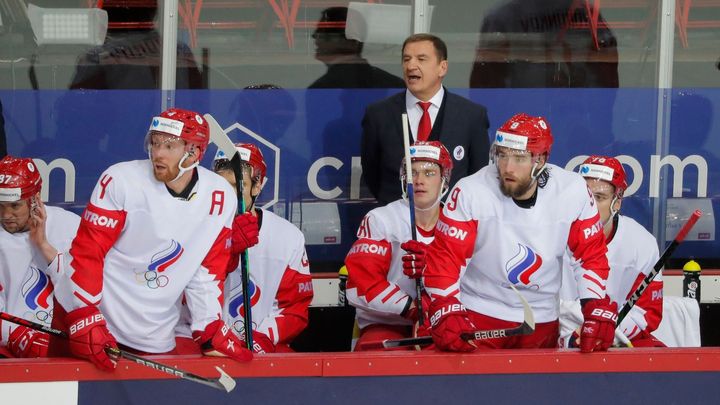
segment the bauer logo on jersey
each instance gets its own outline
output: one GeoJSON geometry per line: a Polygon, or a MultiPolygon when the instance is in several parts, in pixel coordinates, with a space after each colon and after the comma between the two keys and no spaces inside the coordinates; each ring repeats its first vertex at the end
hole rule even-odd
{"type": "Polygon", "coordinates": [[[184,125],[181,121],[174,120],[162,117],[154,117],[151,124],[149,130],[161,132],[169,134],[176,136],[181,136],[184,125]]]}
{"type": "Polygon", "coordinates": [[[440,149],[437,147],[429,145],[418,145],[410,148],[410,154],[411,158],[422,159],[429,159],[437,161],[440,160],[440,149]]]}
{"type": "Polygon", "coordinates": [[[614,169],[605,166],[592,164],[582,164],[579,170],[580,174],[584,177],[588,177],[595,178],[608,181],[612,181],[614,173],[614,169]]]}
{"type": "Polygon", "coordinates": [[[26,306],[30,309],[34,311],[38,309],[46,309],[49,307],[50,297],[53,291],[53,287],[48,278],[43,272],[32,266],[27,269],[29,269],[27,277],[22,286],[22,293],[26,306]]]}
{"type": "MultiPolygon", "coordinates": [[[[244,302],[243,298],[242,289],[238,289],[238,293],[232,296],[229,301],[228,308],[228,312],[231,318],[235,319],[241,317],[244,312],[244,302]]],[[[252,279],[250,279],[248,284],[248,288],[250,292],[250,300],[251,306],[255,306],[259,302],[261,294],[260,288],[256,285],[252,279]]]]}
{"type": "Polygon", "coordinates": [[[530,285],[530,277],[541,267],[543,262],[541,256],[528,246],[518,243],[518,251],[506,264],[506,271],[508,275],[508,279],[511,283],[516,285],[519,284],[530,285]]]}
{"type": "Polygon", "coordinates": [[[494,143],[498,146],[506,147],[519,150],[526,150],[528,138],[524,136],[517,135],[501,131],[497,131],[494,143]]]}

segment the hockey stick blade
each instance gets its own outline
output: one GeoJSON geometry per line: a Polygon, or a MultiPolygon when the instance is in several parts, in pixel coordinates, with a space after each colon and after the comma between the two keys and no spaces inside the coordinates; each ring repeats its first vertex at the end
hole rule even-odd
{"type": "MultiPolygon", "coordinates": [[[[114,358],[121,357],[139,364],[180,378],[198,383],[229,392],[233,390],[236,384],[234,380],[220,368],[216,366],[216,368],[220,373],[220,377],[216,379],[202,377],[186,371],[160,363],[148,359],[116,348],[105,348],[106,353],[114,358]]],[[[20,318],[4,312],[0,312],[0,318],[7,321],[69,340],[69,336],[63,331],[44,325],[20,318]]]]}
{"type": "MultiPolygon", "coordinates": [[[[481,330],[461,334],[462,340],[483,340],[520,335],[527,335],[532,334],[535,330],[535,323],[533,311],[527,301],[517,290],[514,286],[510,285],[513,290],[519,297],[523,306],[524,318],[522,324],[517,327],[503,329],[481,330]]],[[[378,349],[382,348],[387,349],[391,348],[417,345],[420,346],[433,344],[432,336],[423,336],[421,337],[378,341],[363,343],[362,346],[365,349],[378,349]]]]}
{"type": "Polygon", "coordinates": [[[228,159],[231,159],[238,152],[235,146],[223,129],[214,118],[211,114],[208,113],[203,115],[204,118],[208,123],[210,131],[210,141],[223,151],[228,159]]]}

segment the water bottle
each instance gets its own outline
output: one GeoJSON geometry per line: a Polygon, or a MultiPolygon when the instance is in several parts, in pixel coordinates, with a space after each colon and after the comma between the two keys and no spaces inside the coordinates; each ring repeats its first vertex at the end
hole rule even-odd
{"type": "Polygon", "coordinates": [[[346,266],[342,266],[338,272],[339,285],[338,298],[338,305],[342,307],[347,306],[346,293],[346,285],[348,276],[348,272],[346,266]]]}
{"type": "Polygon", "coordinates": [[[701,297],[700,295],[701,291],[701,283],[700,278],[701,268],[697,261],[691,260],[684,265],[683,270],[684,279],[683,280],[683,296],[695,299],[700,303],[701,297]]]}

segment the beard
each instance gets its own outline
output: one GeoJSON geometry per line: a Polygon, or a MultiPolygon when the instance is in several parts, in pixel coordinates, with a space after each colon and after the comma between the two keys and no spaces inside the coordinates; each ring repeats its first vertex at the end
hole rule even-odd
{"type": "Polygon", "coordinates": [[[156,180],[165,183],[167,183],[175,179],[179,172],[178,166],[169,166],[160,170],[153,166],[153,173],[156,180]]]}
{"type": "Polygon", "coordinates": [[[499,180],[499,187],[503,195],[516,199],[521,199],[532,187],[534,182],[530,177],[524,181],[516,181],[513,183],[506,183],[501,177],[499,180]]]}

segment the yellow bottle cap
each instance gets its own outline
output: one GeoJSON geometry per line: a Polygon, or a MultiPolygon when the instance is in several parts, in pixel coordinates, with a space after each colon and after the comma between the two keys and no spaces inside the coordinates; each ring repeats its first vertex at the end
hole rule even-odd
{"type": "Polygon", "coordinates": [[[683,270],[686,271],[693,271],[691,272],[701,271],[701,267],[700,266],[696,261],[692,260],[690,260],[683,266],[683,270]]]}
{"type": "Polygon", "coordinates": [[[348,271],[346,267],[347,266],[343,266],[339,269],[338,274],[340,275],[348,276],[348,271]]]}

